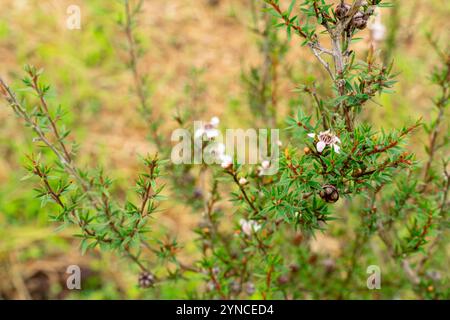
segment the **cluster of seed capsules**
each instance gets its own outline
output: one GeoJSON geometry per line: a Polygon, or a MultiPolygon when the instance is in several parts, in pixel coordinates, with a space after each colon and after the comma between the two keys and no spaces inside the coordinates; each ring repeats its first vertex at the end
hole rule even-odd
{"type": "MultiPolygon", "coordinates": [[[[353,15],[351,22],[348,26],[349,29],[353,29],[356,28],[361,30],[366,28],[368,23],[369,18],[373,15],[374,11],[374,7],[366,2],[363,2],[362,11],[360,10],[353,15]]],[[[335,11],[336,17],[340,20],[346,19],[352,5],[342,2],[337,5],[335,11]]],[[[381,1],[373,1],[375,5],[381,1]]]]}

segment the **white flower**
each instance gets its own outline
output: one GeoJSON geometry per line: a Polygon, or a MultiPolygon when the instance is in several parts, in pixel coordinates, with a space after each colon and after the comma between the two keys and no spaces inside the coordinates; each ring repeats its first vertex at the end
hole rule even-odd
{"type": "Polygon", "coordinates": [[[380,42],[385,38],[386,28],[383,24],[381,20],[381,12],[377,9],[376,14],[372,20],[370,22],[368,27],[370,31],[372,41],[376,42],[380,42]]]}
{"type": "Polygon", "coordinates": [[[321,153],[327,145],[328,145],[332,146],[335,152],[339,153],[340,148],[337,143],[341,143],[340,139],[335,135],[330,132],[330,130],[326,130],[328,131],[321,132],[318,136],[314,133],[309,133],[308,136],[314,139],[317,138],[318,140],[316,147],[318,152],[321,153]]]}
{"type": "Polygon", "coordinates": [[[253,232],[256,232],[260,230],[261,226],[260,224],[253,220],[248,221],[244,219],[241,219],[239,222],[241,226],[242,232],[248,236],[251,236],[253,232]]]}
{"type": "Polygon", "coordinates": [[[210,140],[219,136],[219,131],[217,128],[220,121],[218,117],[213,117],[209,122],[203,125],[203,127],[197,130],[196,131],[194,135],[195,139],[197,139],[203,136],[205,136],[210,140]]]}
{"type": "Polygon", "coordinates": [[[263,162],[262,160],[261,167],[266,170],[267,169],[270,167],[270,161],[266,160],[264,160],[263,162]]]}
{"type": "Polygon", "coordinates": [[[242,185],[246,185],[248,181],[247,180],[246,178],[242,177],[239,179],[239,184],[242,185]]]}
{"type": "Polygon", "coordinates": [[[377,21],[369,25],[369,29],[371,32],[371,36],[373,41],[377,42],[381,42],[384,38],[385,37],[386,27],[380,22],[377,21]]]}
{"type": "Polygon", "coordinates": [[[278,140],[277,143],[278,146],[281,147],[283,145],[282,142],[283,141],[278,140]]]}

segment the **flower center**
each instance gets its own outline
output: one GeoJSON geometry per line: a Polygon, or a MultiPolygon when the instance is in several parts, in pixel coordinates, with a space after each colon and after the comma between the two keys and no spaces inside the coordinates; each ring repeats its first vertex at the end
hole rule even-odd
{"type": "Polygon", "coordinates": [[[332,143],[334,138],[333,135],[327,134],[320,134],[319,139],[319,140],[323,141],[327,145],[332,143]]]}

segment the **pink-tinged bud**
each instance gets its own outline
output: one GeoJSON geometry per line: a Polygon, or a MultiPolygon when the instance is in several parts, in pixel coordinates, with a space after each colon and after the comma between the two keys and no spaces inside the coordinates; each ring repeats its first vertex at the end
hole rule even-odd
{"type": "Polygon", "coordinates": [[[270,161],[266,160],[264,160],[263,162],[262,160],[261,167],[266,170],[269,169],[270,165],[270,161]]]}
{"type": "Polygon", "coordinates": [[[222,160],[221,163],[221,167],[225,169],[228,169],[232,167],[233,162],[231,157],[227,155],[224,155],[221,160],[222,160]]]}
{"type": "Polygon", "coordinates": [[[247,184],[248,183],[247,179],[246,179],[243,177],[239,179],[239,184],[242,185],[242,186],[247,184]]]}

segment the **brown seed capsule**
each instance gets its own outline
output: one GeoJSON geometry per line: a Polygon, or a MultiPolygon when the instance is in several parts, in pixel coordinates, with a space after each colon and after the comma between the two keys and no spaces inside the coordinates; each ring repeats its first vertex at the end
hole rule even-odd
{"type": "Polygon", "coordinates": [[[154,285],[155,279],[154,275],[148,272],[142,272],[139,276],[139,280],[138,280],[140,288],[148,288],[154,285]]]}
{"type": "Polygon", "coordinates": [[[329,203],[333,203],[336,202],[339,198],[339,193],[336,187],[332,185],[328,184],[322,186],[322,190],[319,193],[320,197],[325,201],[329,203]]]}
{"type": "Polygon", "coordinates": [[[336,17],[340,20],[342,20],[347,14],[351,7],[349,4],[343,3],[341,3],[337,5],[335,11],[336,17]]]}
{"type": "Polygon", "coordinates": [[[316,254],[313,254],[309,257],[308,262],[308,263],[312,265],[316,264],[318,257],[316,254]]]}
{"type": "Polygon", "coordinates": [[[292,240],[292,243],[296,246],[300,245],[302,242],[304,238],[302,234],[298,233],[299,234],[296,234],[292,240]]]}
{"type": "Polygon", "coordinates": [[[354,170],[352,174],[353,177],[357,177],[361,176],[361,175],[363,172],[364,171],[360,168],[358,168],[354,170]]]}
{"type": "Polygon", "coordinates": [[[292,264],[289,266],[291,273],[297,273],[299,270],[300,269],[298,265],[296,264],[292,264]]]}
{"type": "Polygon", "coordinates": [[[280,285],[284,285],[288,283],[289,281],[289,277],[286,275],[280,275],[277,280],[278,284],[280,285]]]}
{"type": "Polygon", "coordinates": [[[357,12],[353,17],[352,21],[352,25],[357,28],[361,30],[367,27],[368,17],[366,16],[361,12],[357,12]]]}

